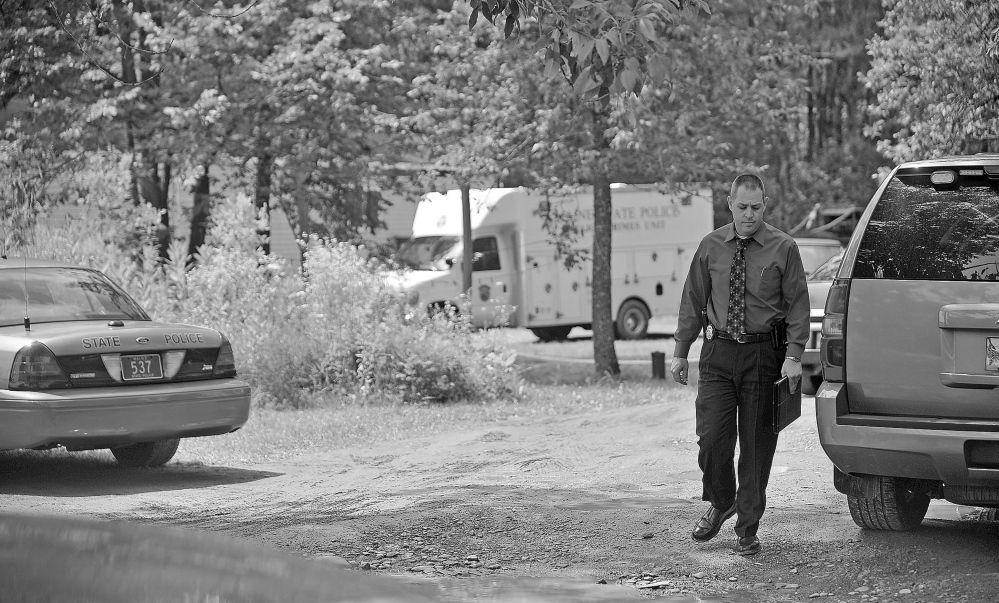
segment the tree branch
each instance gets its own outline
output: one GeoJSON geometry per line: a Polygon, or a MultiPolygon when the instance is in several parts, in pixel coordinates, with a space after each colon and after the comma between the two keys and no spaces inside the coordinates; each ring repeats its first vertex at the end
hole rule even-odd
{"type": "Polygon", "coordinates": [[[231,14],[221,14],[211,13],[203,9],[193,0],[189,0],[189,3],[195,6],[199,12],[207,16],[218,18],[232,18],[240,16],[244,14],[254,7],[258,2],[260,0],[255,0],[243,10],[237,13],[231,14]]]}

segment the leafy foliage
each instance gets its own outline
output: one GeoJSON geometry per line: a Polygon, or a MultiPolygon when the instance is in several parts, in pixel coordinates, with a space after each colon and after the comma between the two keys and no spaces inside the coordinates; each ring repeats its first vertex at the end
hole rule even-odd
{"type": "Polygon", "coordinates": [[[522,19],[537,29],[545,52],[546,78],[561,74],[571,82],[575,91],[584,98],[602,98],[612,93],[639,92],[648,77],[657,86],[666,80],[669,66],[664,57],[669,46],[667,32],[685,12],[708,8],[705,0],[641,0],[634,2],[623,2],[612,0],[467,0],[473,11],[468,24],[474,25],[480,13],[491,22],[502,19],[505,36],[509,37],[522,19]]]}
{"type": "Polygon", "coordinates": [[[959,153],[999,150],[999,4],[992,0],[898,0],[891,3],[882,25],[884,32],[869,41],[872,64],[864,79],[877,96],[870,109],[877,120],[869,130],[869,134],[883,138],[877,148],[895,162],[959,153]]]}
{"type": "Polygon", "coordinates": [[[208,326],[220,330],[232,342],[240,376],[250,381],[256,405],[298,407],[313,404],[320,393],[332,393],[340,400],[411,402],[497,399],[519,395],[520,383],[510,350],[468,337],[467,323],[413,316],[375,263],[368,260],[353,246],[312,238],[306,251],[304,274],[287,270],[276,258],[261,256],[256,249],[257,216],[251,198],[240,195],[219,205],[199,262],[189,269],[182,249],[174,248],[167,263],[158,256],[152,237],[129,243],[131,261],[122,261],[123,253],[118,236],[123,217],[138,225],[155,223],[155,210],[136,208],[124,200],[105,199],[110,211],[89,213],[86,220],[42,221],[35,226],[31,242],[11,250],[19,254],[85,264],[102,270],[129,291],[155,319],[208,326]]]}

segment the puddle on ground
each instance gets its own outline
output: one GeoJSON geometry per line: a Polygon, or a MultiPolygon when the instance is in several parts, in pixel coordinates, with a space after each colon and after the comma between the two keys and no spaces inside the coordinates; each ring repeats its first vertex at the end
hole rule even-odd
{"type": "MultiPolygon", "coordinates": [[[[584,578],[492,576],[479,578],[437,579],[406,578],[408,582],[422,595],[443,603],[474,601],[497,603],[610,603],[620,601],[627,602],[647,599],[640,590],[633,587],[611,584],[596,584],[592,579],[584,578]]],[[[655,600],[667,603],[752,603],[756,601],[741,593],[727,593],[708,596],[686,595],[671,595],[657,596],[655,600]]],[[[654,589],[645,594],[658,593],[654,589]]]]}
{"type": "Polygon", "coordinates": [[[606,499],[574,502],[554,505],[559,509],[583,511],[588,511],[622,509],[643,509],[693,504],[690,499],[663,497],[621,497],[606,499]]]}

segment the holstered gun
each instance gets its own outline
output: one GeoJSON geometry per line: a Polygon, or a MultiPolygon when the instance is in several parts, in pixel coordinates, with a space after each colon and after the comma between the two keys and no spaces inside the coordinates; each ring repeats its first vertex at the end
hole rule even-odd
{"type": "Polygon", "coordinates": [[[787,320],[783,318],[773,323],[770,334],[772,342],[773,349],[778,350],[787,348],[787,329],[788,325],[787,320]]]}

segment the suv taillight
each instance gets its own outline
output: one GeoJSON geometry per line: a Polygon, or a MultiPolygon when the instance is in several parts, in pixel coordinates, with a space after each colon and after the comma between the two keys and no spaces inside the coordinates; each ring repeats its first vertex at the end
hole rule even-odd
{"type": "Polygon", "coordinates": [[[836,279],[831,286],[826,301],[822,329],[820,356],[823,372],[823,378],[830,382],[845,382],[845,358],[846,352],[845,339],[846,335],[845,330],[847,308],[849,296],[850,279],[836,279]]]}
{"type": "Polygon", "coordinates": [[[221,344],[217,358],[214,365],[213,373],[213,377],[218,378],[236,378],[236,369],[233,351],[230,343],[223,335],[221,344]]]}
{"type": "Polygon", "coordinates": [[[42,343],[35,342],[24,347],[15,355],[9,381],[8,390],[29,391],[72,388],[72,386],[51,350],[42,343]]]}

